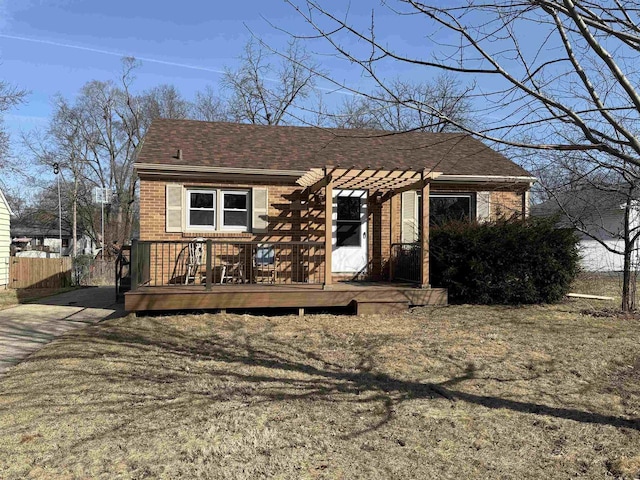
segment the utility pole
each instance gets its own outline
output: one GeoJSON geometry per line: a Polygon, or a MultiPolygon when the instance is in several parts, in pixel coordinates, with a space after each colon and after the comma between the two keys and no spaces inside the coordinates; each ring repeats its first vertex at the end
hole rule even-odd
{"type": "Polygon", "coordinates": [[[61,202],[60,179],[60,172],[59,165],[57,162],[53,164],[53,169],[55,176],[56,174],[57,182],[58,197],[59,205],[59,245],[59,251],[60,259],[62,256],[62,239],[61,228],[62,222],[61,217],[62,213],[61,208],[61,202]]]}

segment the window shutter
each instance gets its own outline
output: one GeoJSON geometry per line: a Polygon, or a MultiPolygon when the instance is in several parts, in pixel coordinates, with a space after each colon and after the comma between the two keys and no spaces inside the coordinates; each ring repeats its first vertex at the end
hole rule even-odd
{"type": "Polygon", "coordinates": [[[183,228],[183,189],[181,184],[166,184],[166,232],[182,232],[183,228]]]}
{"type": "Polygon", "coordinates": [[[416,191],[407,191],[402,193],[401,208],[401,243],[415,243],[418,239],[418,228],[419,224],[418,217],[418,197],[416,191]]]}
{"type": "Polygon", "coordinates": [[[486,222],[490,220],[490,192],[477,192],[476,197],[476,220],[479,222],[486,222]]]}
{"type": "Polygon", "coordinates": [[[267,232],[269,222],[268,215],[268,191],[266,187],[255,187],[252,191],[252,232],[261,233],[267,232]]]}

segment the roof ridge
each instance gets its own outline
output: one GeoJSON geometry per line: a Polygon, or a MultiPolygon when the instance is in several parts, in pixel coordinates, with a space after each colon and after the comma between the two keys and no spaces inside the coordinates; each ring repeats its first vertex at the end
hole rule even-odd
{"type": "MultiPolygon", "coordinates": [[[[151,122],[150,129],[154,124],[163,122],[170,123],[175,123],[179,122],[212,125],[224,125],[242,128],[253,128],[260,129],[264,128],[293,129],[318,130],[328,132],[334,132],[336,131],[354,133],[377,133],[381,136],[408,135],[412,134],[430,136],[457,136],[474,138],[471,134],[464,132],[434,132],[414,130],[406,130],[405,131],[364,128],[328,127],[317,125],[271,125],[248,123],[225,121],[213,121],[185,118],[178,119],[160,118],[156,118],[151,122]]],[[[366,135],[356,135],[360,137],[366,137],[366,135]]]]}

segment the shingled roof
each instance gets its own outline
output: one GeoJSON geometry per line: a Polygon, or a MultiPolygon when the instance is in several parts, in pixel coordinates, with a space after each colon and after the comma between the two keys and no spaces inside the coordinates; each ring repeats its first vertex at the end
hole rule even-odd
{"type": "Polygon", "coordinates": [[[392,133],[384,131],[287,126],[269,126],[231,123],[160,119],[153,122],[147,133],[137,159],[137,164],[149,164],[289,170],[298,171],[331,166],[393,170],[427,170],[441,172],[446,175],[495,176],[531,176],[526,170],[467,134],[457,133],[430,133],[422,132],[392,133]],[[177,157],[178,148],[182,151],[182,158],[177,157]]]}

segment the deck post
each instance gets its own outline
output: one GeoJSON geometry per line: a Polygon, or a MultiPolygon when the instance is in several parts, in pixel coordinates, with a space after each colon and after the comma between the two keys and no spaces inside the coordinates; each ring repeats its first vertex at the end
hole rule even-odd
{"type": "Polygon", "coordinates": [[[131,286],[131,291],[137,290],[138,285],[138,264],[140,256],[138,254],[138,240],[133,238],[131,243],[130,264],[131,286]]]}
{"type": "Polygon", "coordinates": [[[390,222],[390,228],[389,230],[390,234],[389,243],[390,241],[389,260],[389,280],[392,281],[394,280],[394,256],[393,245],[397,234],[396,229],[397,229],[395,221],[396,221],[395,215],[397,203],[398,196],[391,192],[391,196],[389,200],[389,204],[390,212],[389,216],[390,222]]]}
{"type": "Polygon", "coordinates": [[[332,202],[333,194],[333,182],[331,177],[329,177],[325,186],[325,259],[324,257],[325,265],[325,269],[324,288],[330,287],[332,283],[332,224],[333,200],[332,202]]]}
{"type": "MultiPolygon", "coordinates": [[[[423,184],[421,202],[422,200],[422,216],[420,219],[420,228],[421,276],[420,288],[430,288],[429,267],[429,207],[430,183],[425,180],[423,184]]],[[[423,171],[423,180],[426,174],[423,171]]]]}
{"type": "Polygon", "coordinates": [[[211,291],[212,287],[212,240],[207,238],[206,245],[206,287],[205,287],[207,291],[211,291]]]}

